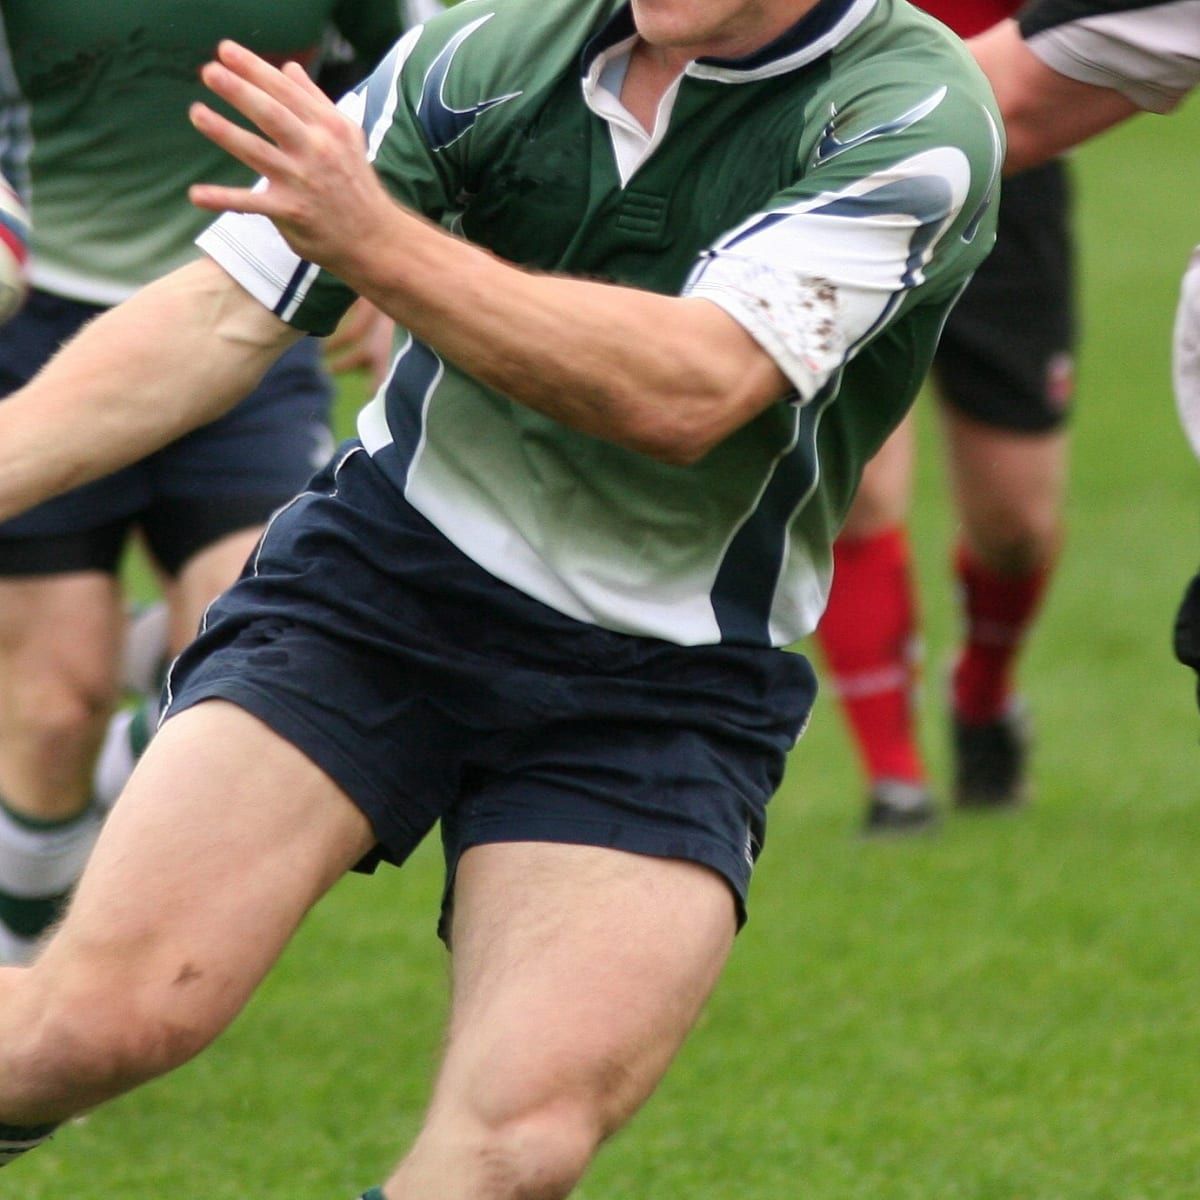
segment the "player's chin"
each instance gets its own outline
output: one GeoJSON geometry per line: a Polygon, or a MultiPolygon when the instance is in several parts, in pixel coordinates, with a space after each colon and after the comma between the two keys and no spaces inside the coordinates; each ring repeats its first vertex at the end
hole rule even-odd
{"type": "Polygon", "coordinates": [[[632,0],[632,8],[635,24],[642,39],[651,45],[664,47],[683,46],[696,42],[700,24],[696,17],[692,0],[632,0]]]}

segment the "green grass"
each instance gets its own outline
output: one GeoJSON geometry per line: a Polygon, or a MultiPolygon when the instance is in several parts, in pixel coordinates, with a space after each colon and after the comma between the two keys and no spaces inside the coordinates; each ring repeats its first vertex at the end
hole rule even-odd
{"type": "MultiPolygon", "coordinates": [[[[644,1114],[604,1151],[578,1194],[590,1200],[780,1200],[1170,1200],[1200,1194],[1200,961],[1194,949],[1200,920],[1200,748],[1189,678],[1168,656],[1168,630],[1180,589],[1197,560],[1198,472],[1175,425],[1167,366],[1171,316],[1181,266],[1200,229],[1200,107],[1170,119],[1144,119],[1078,155],[1085,326],[1067,551],[1022,673],[1037,724],[1036,803],[1018,816],[951,818],[935,839],[868,845],[855,838],[861,787],[833,704],[825,698],[774,805],[770,840],[755,881],[751,922],[695,1035],[644,1114]]],[[[381,1178],[416,1126],[438,1047],[447,964],[432,931],[441,871],[436,848],[427,845],[407,871],[346,881],[314,915],[248,1012],[208,1054],[173,1077],[103,1109],[3,1176],[2,1194],[24,1200],[258,1200],[344,1200],[381,1178]]],[[[923,405],[917,538],[930,663],[925,736],[939,778],[945,771],[940,686],[955,631],[945,563],[952,532],[929,405],[923,405]]]]}

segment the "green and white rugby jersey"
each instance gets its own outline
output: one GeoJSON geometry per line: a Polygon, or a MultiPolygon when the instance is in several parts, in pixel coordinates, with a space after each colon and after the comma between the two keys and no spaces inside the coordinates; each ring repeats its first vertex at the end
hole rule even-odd
{"type": "MultiPolygon", "coordinates": [[[[957,39],[900,0],[823,0],[782,37],[747,59],[694,61],[663,101],[653,134],[644,133],[619,102],[620,81],[635,34],[628,8],[607,0],[481,0],[460,6],[407,35],[345,108],[363,122],[374,164],[397,198],[514,262],[669,293],[701,295],[727,310],[778,362],[796,390],[692,466],[671,466],[573,431],[486,388],[425,345],[403,336],[389,379],[358,420],[361,441],[412,505],[489,572],[577,620],[681,643],[788,644],[811,631],[824,607],[831,571],[830,546],[865,462],[899,420],[920,385],[949,307],[993,242],[991,211],[1003,145],[989,90],[957,39]]],[[[229,214],[203,235],[201,245],[266,305],[302,329],[328,333],[351,297],[343,284],[294,256],[266,219],[229,214]]]]}
{"type": "Polygon", "coordinates": [[[243,183],[249,172],[193,130],[186,114],[192,100],[213,98],[199,83],[197,72],[223,36],[235,37],[270,58],[314,61],[329,31],[336,30],[372,65],[379,60],[402,32],[397,0],[1,0],[0,5],[0,167],[30,204],[33,225],[31,278],[38,287],[77,299],[104,304],[117,302],[153,278],[195,256],[194,239],[212,218],[189,205],[185,189],[194,181],[243,183]]]}

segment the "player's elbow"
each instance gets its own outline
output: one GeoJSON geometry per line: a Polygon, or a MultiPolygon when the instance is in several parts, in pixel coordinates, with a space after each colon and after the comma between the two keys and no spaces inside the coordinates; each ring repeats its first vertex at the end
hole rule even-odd
{"type": "Polygon", "coordinates": [[[1004,115],[1007,148],[1004,163],[1004,175],[1010,176],[1040,164],[1051,158],[1062,148],[1059,142],[1048,137],[1046,126],[1027,113],[1017,110],[1011,110],[1004,115]]]}
{"type": "Polygon", "coordinates": [[[627,447],[667,465],[685,467],[698,463],[752,415],[740,397],[728,390],[709,388],[682,388],[665,391],[649,398],[643,392],[620,441],[627,447]]]}

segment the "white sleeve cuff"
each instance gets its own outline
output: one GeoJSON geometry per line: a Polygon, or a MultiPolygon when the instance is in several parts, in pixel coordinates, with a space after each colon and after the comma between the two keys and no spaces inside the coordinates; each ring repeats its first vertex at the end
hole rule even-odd
{"type": "Polygon", "coordinates": [[[844,361],[846,353],[844,322],[839,311],[837,287],[828,279],[773,268],[759,260],[728,253],[718,253],[684,294],[712,301],[737,321],[776,363],[795,388],[802,402],[810,401],[844,361]]]}

